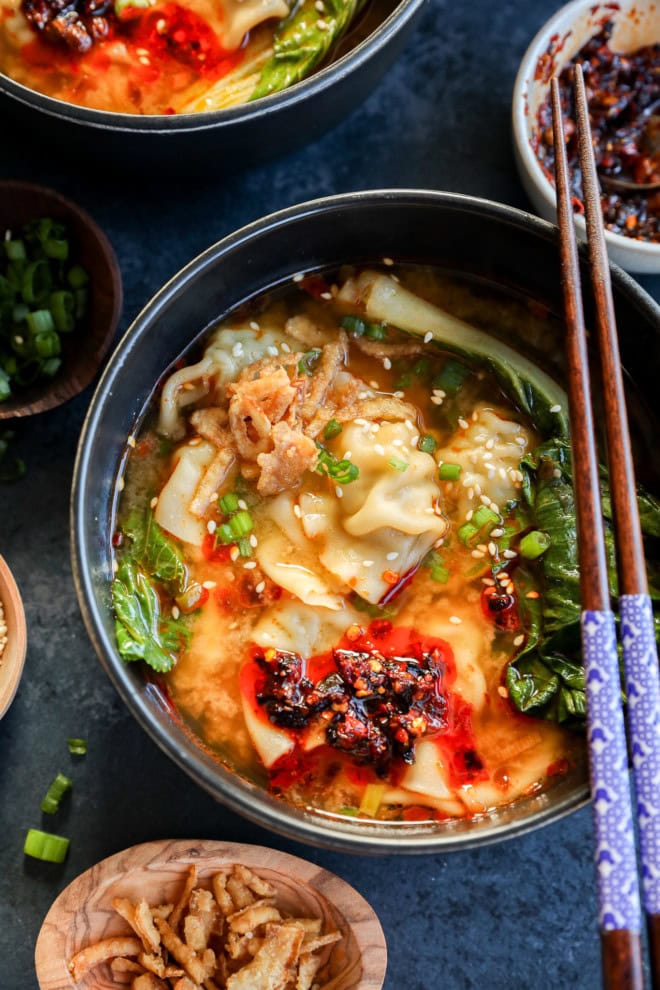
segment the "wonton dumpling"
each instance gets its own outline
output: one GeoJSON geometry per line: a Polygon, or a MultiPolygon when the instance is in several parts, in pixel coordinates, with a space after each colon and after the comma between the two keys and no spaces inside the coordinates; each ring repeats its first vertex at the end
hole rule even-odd
{"type": "Polygon", "coordinates": [[[416,436],[405,423],[382,423],[374,434],[372,423],[347,425],[334,445],[333,452],[339,459],[347,457],[359,467],[359,478],[341,487],[341,498],[334,492],[323,495],[302,494],[299,501],[304,532],[316,544],[318,556],[323,566],[364,599],[374,604],[380,601],[391,586],[381,575],[388,571],[403,575],[420,561],[438,540],[446,534],[447,524],[434,508],[440,493],[436,480],[436,467],[433,457],[415,448],[416,436]]]}
{"type": "MultiPolygon", "coordinates": [[[[451,690],[457,693],[478,712],[484,705],[487,694],[487,682],[480,663],[482,658],[492,656],[493,625],[484,619],[482,623],[463,614],[460,624],[450,623],[448,615],[444,617],[437,615],[437,609],[425,624],[425,631],[428,635],[445,640],[452,650],[456,669],[456,679],[451,685],[451,690]]],[[[403,624],[406,620],[404,610],[399,619],[403,624]]]]}
{"type": "Polygon", "coordinates": [[[190,512],[190,506],[198,486],[212,460],[216,454],[216,448],[209,442],[203,441],[194,445],[183,446],[177,453],[178,457],[174,471],[160,492],[154,514],[155,521],[171,534],[184,542],[200,547],[207,533],[206,524],[190,512]]]}
{"type": "Polygon", "coordinates": [[[338,611],[317,608],[294,601],[286,601],[271,606],[263,613],[250,635],[252,640],[259,646],[294,652],[306,658],[329,650],[337,644],[350,625],[359,623],[360,617],[358,612],[346,604],[338,611]]]}
{"type": "Polygon", "coordinates": [[[263,571],[277,584],[308,605],[317,606],[336,611],[342,608],[343,600],[338,591],[336,580],[321,567],[315,548],[306,537],[300,521],[294,513],[294,497],[287,492],[266,501],[258,515],[259,542],[254,554],[263,571]]]}
{"type": "Polygon", "coordinates": [[[209,392],[212,377],[217,389],[236,379],[243,369],[266,356],[275,356],[281,343],[287,339],[281,331],[274,329],[260,330],[223,328],[212,335],[201,360],[195,364],[177,370],[166,381],[162,391],[158,429],[163,435],[177,439],[184,435],[185,429],[181,414],[182,408],[197,401],[209,392]]]}
{"type": "Polygon", "coordinates": [[[477,503],[480,495],[488,496],[502,511],[507,502],[519,499],[519,481],[517,474],[521,458],[531,447],[529,432],[518,423],[501,417],[490,407],[482,405],[476,408],[477,418],[471,418],[467,429],[458,429],[451,439],[446,448],[437,450],[435,456],[439,463],[446,462],[461,465],[461,471],[458,483],[459,490],[458,505],[460,513],[464,513],[475,506],[475,499],[470,499],[468,494],[471,488],[477,503]]]}

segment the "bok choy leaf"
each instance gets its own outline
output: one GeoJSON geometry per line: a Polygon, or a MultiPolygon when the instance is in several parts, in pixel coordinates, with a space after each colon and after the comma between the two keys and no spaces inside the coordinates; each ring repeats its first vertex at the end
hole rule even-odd
{"type": "Polygon", "coordinates": [[[162,615],[158,591],[150,579],[132,559],[124,558],[112,583],[112,598],[116,616],[115,626],[118,646],[121,656],[128,661],[142,659],[157,672],[167,672],[175,665],[178,651],[187,638],[187,631],[183,622],[162,615]]]}
{"type": "Polygon", "coordinates": [[[273,54],[263,67],[260,78],[249,100],[253,101],[282,90],[305,78],[322,60],[344,32],[361,5],[361,0],[323,0],[324,11],[320,12],[316,5],[319,0],[303,0],[291,14],[281,22],[276,31],[273,54]]]}

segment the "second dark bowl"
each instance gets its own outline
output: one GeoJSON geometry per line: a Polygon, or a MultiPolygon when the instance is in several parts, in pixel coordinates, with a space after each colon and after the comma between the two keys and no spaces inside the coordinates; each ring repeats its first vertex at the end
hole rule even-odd
{"type": "MultiPolygon", "coordinates": [[[[136,664],[125,664],[117,653],[110,596],[114,494],[126,443],[163,371],[211,324],[246,300],[300,272],[391,257],[397,261],[426,263],[516,290],[558,314],[562,310],[556,227],[510,207],[455,194],[398,190],[349,194],[304,204],[259,220],[208,249],[168,282],[140,314],[111,358],[94,398],[82,434],[76,463],[72,504],[72,539],[77,592],[87,627],[102,664],[133,715],[160,747],[197,783],[234,810],[264,826],[310,843],[358,852],[437,852],[489,843],[540,826],[576,809],[587,800],[587,784],[581,775],[568,776],[557,786],[475,820],[460,820],[432,828],[329,821],[286,804],[225,767],[185,732],[155,685],[149,684],[136,664]]],[[[655,355],[660,331],[660,310],[633,280],[613,266],[613,289],[626,369],[633,376],[638,400],[646,397],[650,408],[657,387],[655,355]]],[[[652,432],[652,417],[640,417],[640,423],[652,432]]],[[[653,433],[645,437],[646,449],[653,449],[653,433]]]]}
{"type": "MultiPolygon", "coordinates": [[[[53,99],[12,80],[0,71],[0,106],[27,134],[39,134],[39,141],[55,142],[59,153],[93,160],[106,171],[117,169],[140,172],[150,176],[213,174],[242,169],[309,143],[350,114],[369,93],[397,57],[424,6],[425,0],[391,0],[381,23],[368,36],[313,76],[283,91],[245,105],[204,113],[150,116],[100,111],[53,99]]],[[[350,33],[344,44],[349,45],[350,33]]]]}

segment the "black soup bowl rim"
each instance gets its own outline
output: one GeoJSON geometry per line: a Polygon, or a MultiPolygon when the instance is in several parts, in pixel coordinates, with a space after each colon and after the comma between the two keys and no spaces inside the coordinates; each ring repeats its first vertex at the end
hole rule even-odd
{"type": "Polygon", "coordinates": [[[401,0],[382,22],[365,38],[339,58],[302,81],[283,90],[250,103],[224,109],[185,114],[166,115],[162,114],[145,115],[122,113],[91,108],[53,98],[14,80],[0,71],[0,93],[4,92],[13,98],[53,117],[64,118],[95,128],[119,132],[173,134],[180,132],[190,133],[261,118],[283,107],[294,107],[319,94],[363,65],[382,48],[414,17],[426,0],[401,0]]]}
{"type": "MultiPolygon", "coordinates": [[[[423,853],[455,850],[496,842],[537,828],[576,810],[588,801],[587,783],[572,784],[549,800],[538,800],[535,810],[498,823],[497,814],[478,821],[447,823],[441,831],[421,827],[360,825],[300,810],[269,795],[266,791],[225,767],[206,751],[169,716],[139,669],[120,658],[106,621],[111,612],[109,586],[111,577],[109,553],[100,568],[87,555],[109,547],[109,519],[95,518],[86,479],[95,455],[95,437],[124,367],[169,306],[187,292],[194,281],[232,255],[294,221],[312,222],[317,217],[366,208],[450,209],[488,218],[556,245],[556,226],[525,212],[484,199],[453,193],[399,189],[387,189],[336,195],[303,203],[264,217],[225,237],[189,262],[153,296],[120,340],[100,379],[83,425],[74,468],[70,523],[73,571],[76,589],[86,627],[102,666],[130,711],[159,747],[202,788],[243,817],[281,834],[319,846],[360,853],[423,853]]],[[[660,308],[628,274],[612,263],[613,284],[651,324],[660,327],[660,308]]],[[[213,323],[248,297],[239,290],[212,319],[213,323]]],[[[113,486],[125,451],[126,434],[117,438],[113,486]]],[[[182,341],[180,351],[209,327],[196,326],[189,340],[182,341]]],[[[139,420],[144,410],[144,402],[133,411],[139,420]]],[[[313,258],[309,270],[324,266],[313,258]]],[[[149,396],[156,381],[147,383],[149,396]]],[[[298,270],[292,266],[288,279],[298,270]]]]}

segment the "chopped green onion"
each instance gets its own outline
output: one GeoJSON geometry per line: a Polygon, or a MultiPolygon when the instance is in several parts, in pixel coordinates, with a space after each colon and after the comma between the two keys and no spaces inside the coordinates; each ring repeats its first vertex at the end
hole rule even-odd
{"type": "Polygon", "coordinates": [[[386,327],[382,324],[374,324],[370,323],[365,325],[364,333],[366,337],[376,340],[385,340],[387,336],[387,332],[386,327]]]}
{"type": "Polygon", "coordinates": [[[351,817],[357,817],[359,813],[358,808],[350,806],[346,806],[339,809],[338,813],[341,815],[351,817]]]}
{"type": "Polygon", "coordinates": [[[341,327],[358,336],[360,336],[364,334],[366,326],[365,321],[358,317],[347,315],[342,318],[340,322],[341,327]]]}
{"type": "Polygon", "coordinates": [[[239,553],[241,557],[245,558],[253,556],[253,551],[249,539],[243,536],[238,542],[239,553]]]}
{"type": "Polygon", "coordinates": [[[372,818],[376,816],[381,803],[385,790],[385,784],[375,784],[371,783],[366,785],[359,808],[359,813],[372,818]]]}
{"type": "Polygon", "coordinates": [[[429,434],[425,434],[418,440],[418,450],[431,454],[437,449],[437,442],[433,436],[429,434]]]}
{"type": "Polygon", "coordinates": [[[519,549],[521,556],[529,560],[533,560],[539,557],[548,550],[551,544],[550,538],[545,532],[536,530],[527,534],[520,540],[519,549]]]}
{"type": "Polygon", "coordinates": [[[320,357],[322,352],[320,348],[313,348],[305,353],[299,361],[298,364],[298,370],[299,374],[304,374],[311,377],[313,375],[314,369],[320,357]]]}
{"type": "Polygon", "coordinates": [[[6,240],[4,243],[6,256],[11,261],[24,261],[27,257],[24,242],[18,238],[14,240],[6,240]]]}
{"type": "Polygon", "coordinates": [[[470,374],[470,369],[460,362],[452,359],[447,362],[439,374],[435,376],[431,384],[432,388],[444,391],[446,395],[453,398],[457,393],[465,380],[470,374]]]}
{"type": "Polygon", "coordinates": [[[131,9],[148,9],[151,5],[151,0],[114,0],[114,10],[116,15],[120,20],[127,11],[130,14],[131,9]]]}
{"type": "Polygon", "coordinates": [[[220,509],[227,515],[230,515],[239,509],[239,498],[237,494],[233,492],[231,492],[220,497],[218,501],[220,509]]]}
{"type": "Polygon", "coordinates": [[[41,366],[41,373],[45,376],[51,378],[55,375],[61,366],[61,360],[55,356],[46,360],[41,366]]]}
{"type": "Polygon", "coordinates": [[[222,523],[216,530],[216,542],[219,541],[224,544],[229,544],[235,542],[236,538],[229,523],[222,523]]]}
{"type": "Polygon", "coordinates": [[[59,772],[55,779],[51,784],[41,803],[41,810],[46,813],[53,814],[58,810],[62,799],[65,793],[72,788],[72,780],[59,772]]]}
{"type": "Polygon", "coordinates": [[[458,532],[459,540],[466,546],[470,546],[471,542],[479,535],[479,528],[470,521],[465,523],[459,527],[458,532]]]}
{"type": "Polygon", "coordinates": [[[64,290],[60,290],[50,294],[50,308],[56,328],[60,333],[69,333],[75,328],[75,300],[72,292],[64,290]]]}
{"type": "Polygon", "coordinates": [[[461,470],[461,466],[453,463],[445,462],[439,466],[438,473],[439,479],[445,481],[454,481],[458,480],[461,470]]]}
{"type": "Polygon", "coordinates": [[[19,323],[23,321],[26,317],[29,311],[29,307],[24,303],[18,303],[13,307],[12,314],[12,319],[15,323],[19,323]]]}
{"type": "Polygon", "coordinates": [[[450,574],[449,570],[440,554],[433,549],[427,556],[424,563],[429,570],[430,576],[433,581],[444,584],[448,581],[450,574]]]}
{"type": "Polygon", "coordinates": [[[36,334],[34,341],[34,348],[37,355],[41,358],[50,358],[59,355],[61,351],[61,347],[59,335],[54,332],[36,334]]]}
{"type": "Polygon", "coordinates": [[[49,263],[42,259],[30,263],[26,267],[22,277],[21,292],[24,302],[28,304],[39,304],[43,301],[50,290],[52,283],[52,278],[49,263]]]}
{"type": "Polygon", "coordinates": [[[68,282],[72,289],[82,289],[89,281],[89,277],[85,269],[79,265],[74,265],[69,271],[67,277],[68,282]]]}
{"type": "Polygon", "coordinates": [[[406,471],[409,466],[408,462],[396,457],[393,457],[388,460],[388,464],[392,467],[398,471],[402,473],[406,471]]]}
{"type": "Polygon", "coordinates": [[[26,321],[30,332],[35,335],[50,333],[55,331],[55,324],[50,310],[44,309],[40,309],[27,314],[26,321]]]}
{"type": "Polygon", "coordinates": [[[87,743],[85,739],[81,738],[72,737],[67,739],[69,751],[72,755],[86,755],[87,751],[87,743]]]}
{"type": "Polygon", "coordinates": [[[42,242],[43,250],[47,257],[56,260],[64,261],[68,258],[69,250],[68,240],[55,238],[50,238],[42,242]]]}
{"type": "Polygon", "coordinates": [[[316,469],[318,473],[325,474],[335,481],[342,485],[349,483],[355,480],[359,477],[359,468],[348,459],[337,460],[332,454],[320,445],[316,444],[319,449],[319,454],[316,469]]]}
{"type": "Polygon", "coordinates": [[[249,512],[245,510],[241,510],[232,516],[228,524],[235,540],[238,540],[251,532],[254,527],[254,523],[249,512]]]}
{"type": "Polygon", "coordinates": [[[330,440],[341,434],[343,428],[341,424],[333,418],[327,422],[324,431],[324,440],[330,440]]]}
{"type": "Polygon", "coordinates": [[[497,525],[500,521],[500,516],[487,506],[483,505],[475,510],[471,522],[480,529],[486,525],[497,525]]]}
{"type": "Polygon", "coordinates": [[[28,829],[24,845],[24,854],[45,862],[60,863],[64,862],[69,846],[69,839],[35,829],[28,829]]]}

